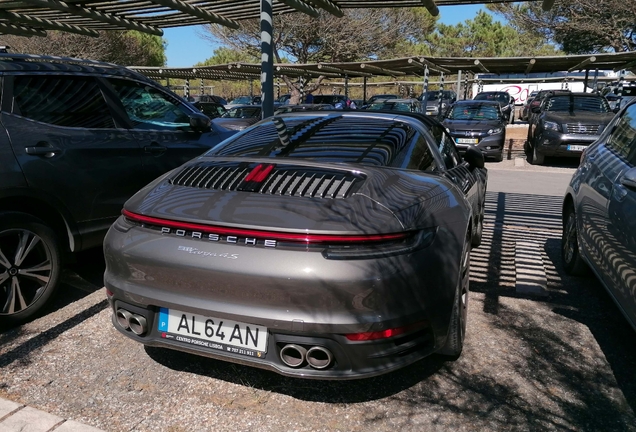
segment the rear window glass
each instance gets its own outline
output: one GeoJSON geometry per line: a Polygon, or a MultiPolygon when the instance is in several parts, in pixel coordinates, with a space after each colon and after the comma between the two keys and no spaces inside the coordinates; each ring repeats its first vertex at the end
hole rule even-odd
{"type": "Polygon", "coordinates": [[[240,156],[244,157],[299,158],[331,162],[355,163],[377,166],[387,166],[412,169],[431,170],[435,168],[433,155],[425,137],[420,131],[402,122],[387,119],[363,118],[352,116],[329,115],[306,117],[276,117],[232,138],[211,150],[207,155],[214,156],[240,156]]]}
{"type": "Polygon", "coordinates": [[[601,97],[573,96],[575,95],[565,95],[561,96],[556,96],[549,98],[546,102],[546,111],[557,112],[580,111],[586,111],[600,113],[606,113],[610,111],[609,106],[605,98],[601,97]]]}
{"type": "Polygon", "coordinates": [[[479,94],[475,96],[474,100],[480,100],[495,101],[503,105],[507,105],[510,101],[510,96],[506,93],[482,93],[484,94],[479,94]]]}
{"type": "Polygon", "coordinates": [[[114,122],[104,98],[95,80],[91,77],[69,76],[14,76],[14,113],[30,119],[59,126],[85,128],[114,128],[114,122]]]}
{"type": "Polygon", "coordinates": [[[476,104],[460,104],[458,105],[454,105],[452,109],[447,113],[447,118],[455,120],[495,120],[499,119],[499,109],[496,105],[476,104]]]}

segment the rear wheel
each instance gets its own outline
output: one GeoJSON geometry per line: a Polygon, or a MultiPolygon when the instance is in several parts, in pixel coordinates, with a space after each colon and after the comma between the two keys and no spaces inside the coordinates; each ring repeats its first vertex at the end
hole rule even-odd
{"type": "Polygon", "coordinates": [[[42,221],[28,214],[11,212],[0,214],[0,326],[11,326],[19,324],[33,318],[45,305],[55,291],[59,277],[61,267],[59,246],[54,232],[42,221]]]}
{"type": "Polygon", "coordinates": [[[454,360],[459,358],[463,348],[466,330],[467,316],[467,312],[469,293],[470,245],[470,239],[468,235],[464,245],[460,267],[460,272],[458,286],[455,295],[448,335],[445,345],[438,353],[454,360]]]}
{"type": "Polygon", "coordinates": [[[476,219],[475,227],[472,234],[471,243],[471,247],[476,247],[480,246],[483,234],[484,207],[482,203],[480,206],[480,211],[476,219]]]}
{"type": "Polygon", "coordinates": [[[564,225],[562,237],[561,253],[565,270],[568,274],[576,276],[584,275],[587,271],[587,267],[580,254],[578,242],[578,234],[575,211],[572,205],[569,205],[564,212],[564,225]]]}
{"type": "Polygon", "coordinates": [[[544,162],[545,157],[542,153],[538,152],[537,146],[535,145],[532,150],[532,158],[531,163],[534,165],[542,165],[544,162]]]}

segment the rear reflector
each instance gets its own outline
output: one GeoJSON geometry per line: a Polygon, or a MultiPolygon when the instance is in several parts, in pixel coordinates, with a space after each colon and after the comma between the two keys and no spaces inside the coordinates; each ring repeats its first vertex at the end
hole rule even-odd
{"type": "Polygon", "coordinates": [[[221,226],[207,225],[176,221],[160,218],[146,216],[134,213],[124,209],[122,215],[131,221],[159,227],[163,227],[221,235],[226,235],[262,239],[267,239],[281,241],[309,243],[363,243],[392,241],[405,239],[413,235],[413,232],[407,232],[380,234],[360,235],[338,235],[320,234],[290,233],[225,227],[221,226]]]}
{"type": "Polygon", "coordinates": [[[349,341],[368,341],[372,340],[385,339],[393,337],[407,333],[423,328],[427,326],[427,321],[421,321],[416,323],[410,324],[406,326],[380,331],[349,334],[344,335],[349,341]]]}

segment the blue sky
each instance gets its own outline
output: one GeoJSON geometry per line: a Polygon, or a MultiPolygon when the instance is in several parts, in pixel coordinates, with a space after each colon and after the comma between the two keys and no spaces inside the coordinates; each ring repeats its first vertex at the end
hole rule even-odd
{"type": "MultiPolygon", "coordinates": [[[[202,26],[190,26],[186,27],[169,28],[164,30],[164,37],[168,43],[166,51],[167,59],[167,66],[172,67],[186,67],[191,66],[212,56],[212,53],[215,47],[208,41],[199,36],[202,26]]],[[[447,24],[453,24],[474,18],[478,11],[483,8],[481,5],[462,5],[460,6],[440,6],[440,22],[447,24]]]]}

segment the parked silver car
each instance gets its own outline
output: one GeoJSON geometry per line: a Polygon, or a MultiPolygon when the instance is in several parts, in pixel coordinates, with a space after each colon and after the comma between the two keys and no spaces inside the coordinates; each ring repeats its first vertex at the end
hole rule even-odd
{"type": "Polygon", "coordinates": [[[597,141],[585,150],[579,167],[575,173],[567,190],[563,206],[563,222],[562,257],[566,272],[575,275],[582,274],[588,265],[607,290],[629,322],[636,331],[636,103],[632,103],[617,114],[597,141]]]}

